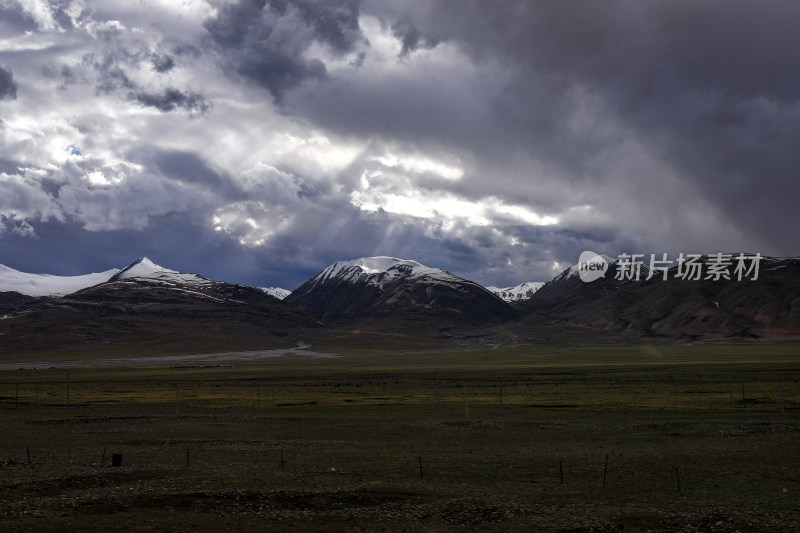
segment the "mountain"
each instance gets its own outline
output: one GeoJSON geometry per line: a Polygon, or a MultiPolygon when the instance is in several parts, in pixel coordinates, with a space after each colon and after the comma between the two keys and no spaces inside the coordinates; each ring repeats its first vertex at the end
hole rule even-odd
{"type": "Polygon", "coordinates": [[[730,269],[728,279],[706,279],[715,256],[703,256],[699,262],[703,273],[699,280],[679,278],[677,265],[668,269],[666,281],[661,271],[647,281],[648,269],[643,267],[640,280],[615,280],[620,267],[619,261],[611,261],[605,276],[589,283],[582,281],[576,267],[569,268],[544,285],[531,299],[520,304],[518,308],[529,316],[520,322],[523,327],[531,322],[586,328],[602,333],[671,338],[800,338],[800,259],[762,257],[757,279],[745,276],[740,282],[730,269]]]}
{"type": "Polygon", "coordinates": [[[47,297],[62,296],[106,281],[112,276],[118,273],[120,269],[111,269],[103,272],[74,276],[59,276],[47,274],[34,274],[21,272],[4,265],[0,265],[0,292],[15,292],[23,295],[35,297],[47,297]]]}
{"type": "Polygon", "coordinates": [[[456,325],[479,325],[502,322],[517,317],[518,313],[508,304],[478,284],[437,268],[428,267],[415,261],[383,256],[336,262],[307,281],[283,300],[296,308],[306,311],[326,323],[345,324],[357,322],[374,324],[381,323],[384,328],[412,328],[443,330],[456,325]]]}
{"type": "Polygon", "coordinates": [[[48,298],[44,297],[37,297],[25,295],[14,291],[7,291],[5,292],[0,292],[0,318],[4,318],[8,315],[22,311],[48,298]]]}
{"type": "Polygon", "coordinates": [[[285,299],[289,295],[291,294],[291,291],[278,287],[269,287],[265,288],[263,287],[259,287],[259,291],[260,290],[272,296],[281,300],[285,299]]]}
{"type": "Polygon", "coordinates": [[[155,281],[161,281],[171,283],[177,283],[195,286],[206,286],[211,285],[213,281],[197,274],[186,274],[159,266],[146,257],[137,260],[125,268],[110,277],[109,281],[116,281],[128,279],[145,279],[155,281]]]}
{"type": "Polygon", "coordinates": [[[485,288],[505,301],[511,303],[529,299],[537,291],[546,283],[543,282],[525,282],[513,287],[500,288],[491,286],[485,288]]]}
{"type": "Polygon", "coordinates": [[[292,338],[322,327],[316,319],[255,288],[215,281],[196,274],[185,274],[159,266],[143,257],[112,276],[107,281],[55,299],[49,299],[0,321],[0,352],[5,354],[30,352],[175,353],[207,352],[217,350],[254,349],[293,345],[292,338]]]}

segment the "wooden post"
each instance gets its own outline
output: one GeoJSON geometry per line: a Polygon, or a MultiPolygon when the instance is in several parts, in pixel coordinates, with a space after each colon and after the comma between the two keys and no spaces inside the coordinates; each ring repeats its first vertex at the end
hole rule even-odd
{"type": "Polygon", "coordinates": [[[258,393],[258,401],[257,406],[259,410],[261,407],[261,392],[260,383],[261,382],[257,383],[258,393]]]}
{"type": "Polygon", "coordinates": [[[607,454],[605,457],[605,461],[603,475],[603,486],[607,486],[607,472],[608,460],[609,456],[607,454]]]}
{"type": "Polygon", "coordinates": [[[679,467],[677,466],[675,466],[675,472],[677,485],[677,489],[680,493],[681,491],[681,484],[679,471],[679,467]]]}
{"type": "Polygon", "coordinates": [[[29,447],[30,446],[26,445],[27,463],[30,464],[31,464],[30,452],[29,447]]]}
{"type": "Polygon", "coordinates": [[[563,484],[563,462],[561,459],[559,462],[560,484],[563,484]]]}
{"type": "Polygon", "coordinates": [[[284,471],[285,471],[285,466],[283,450],[280,450],[281,466],[281,470],[284,471]]]}
{"type": "Polygon", "coordinates": [[[499,406],[502,407],[503,405],[503,386],[502,377],[499,381],[499,406]]]}
{"type": "Polygon", "coordinates": [[[745,383],[743,379],[742,384],[742,399],[743,407],[747,408],[746,407],[745,388],[745,383]]]}
{"type": "Polygon", "coordinates": [[[104,446],[103,452],[101,457],[100,466],[103,466],[104,462],[104,461],[106,454],[107,449],[104,446]]]}
{"type": "Polygon", "coordinates": [[[175,410],[177,416],[179,413],[179,384],[175,382],[175,389],[176,397],[175,410]]]}
{"type": "Polygon", "coordinates": [[[19,383],[17,380],[16,385],[15,405],[15,409],[18,409],[19,407],[19,383]]]}
{"type": "Polygon", "coordinates": [[[188,468],[190,464],[190,449],[191,448],[187,447],[186,454],[186,468],[188,468]]]}
{"type": "Polygon", "coordinates": [[[35,405],[37,409],[39,407],[38,392],[38,382],[35,382],[35,405]]]}
{"type": "Polygon", "coordinates": [[[424,478],[423,473],[423,468],[422,463],[421,456],[418,456],[419,467],[420,477],[422,479],[424,478]]]}

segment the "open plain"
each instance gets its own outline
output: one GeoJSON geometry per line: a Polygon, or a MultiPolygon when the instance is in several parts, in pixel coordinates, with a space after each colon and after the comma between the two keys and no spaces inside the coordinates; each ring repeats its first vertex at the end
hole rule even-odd
{"type": "Polygon", "coordinates": [[[684,531],[800,531],[800,347],[795,343],[595,344],[541,343],[393,353],[387,348],[340,351],[329,345],[256,358],[233,354],[119,364],[52,362],[37,367],[31,355],[19,369],[7,364],[0,372],[0,528],[4,531],[222,531],[684,531]]]}

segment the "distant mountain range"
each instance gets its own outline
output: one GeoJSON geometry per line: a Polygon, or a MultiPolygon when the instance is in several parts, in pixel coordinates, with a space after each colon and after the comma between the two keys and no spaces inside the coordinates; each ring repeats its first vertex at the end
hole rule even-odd
{"type": "Polygon", "coordinates": [[[510,303],[523,301],[531,298],[534,294],[537,291],[546,284],[543,282],[526,282],[513,287],[500,288],[492,286],[486,287],[486,289],[495,294],[505,301],[510,303]]]}
{"type": "MultiPolygon", "coordinates": [[[[188,274],[165,268],[143,257],[123,269],[72,277],[28,274],[0,266],[0,353],[90,349],[166,353],[271,347],[331,331],[362,331],[419,338],[463,339],[501,334],[508,339],[547,338],[560,331],[580,332],[582,336],[680,339],[761,338],[800,338],[800,258],[761,258],[757,279],[712,278],[683,279],[675,266],[652,277],[644,264],[638,280],[620,275],[621,263],[608,257],[606,275],[592,282],[582,281],[578,265],[568,268],[547,283],[527,283],[507,288],[485,287],[446,271],[409,260],[382,256],[335,262],[291,292],[275,287],[257,288],[215,281],[198,274],[188,274]]],[[[705,256],[700,262],[708,271],[714,258],[705,256]]]]}

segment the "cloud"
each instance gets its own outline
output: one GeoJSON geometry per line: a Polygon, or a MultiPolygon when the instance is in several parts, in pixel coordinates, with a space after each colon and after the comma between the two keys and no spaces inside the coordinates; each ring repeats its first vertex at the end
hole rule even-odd
{"type": "Polygon", "coordinates": [[[17,95],[17,85],[14,81],[12,72],[8,69],[4,68],[0,65],[0,100],[7,99],[16,99],[17,95]]]}
{"type": "Polygon", "coordinates": [[[153,54],[152,61],[153,67],[157,72],[162,73],[168,72],[175,67],[175,61],[171,56],[167,55],[161,55],[153,54]]]}
{"type": "MultiPolygon", "coordinates": [[[[796,184],[788,175],[800,162],[796,153],[788,148],[798,133],[797,82],[786,67],[798,61],[800,38],[789,26],[799,7],[790,2],[777,2],[768,9],[746,2],[732,2],[721,9],[715,4],[683,2],[618,2],[611,6],[583,3],[579,7],[557,4],[541,5],[522,2],[433,2],[423,18],[413,19],[419,34],[456,43],[475,60],[505,65],[507,76],[502,98],[494,101],[494,119],[505,124],[497,140],[508,144],[502,157],[523,151],[570,185],[565,190],[578,197],[591,190],[598,208],[617,209],[620,205],[618,190],[627,189],[630,201],[648,206],[644,209],[623,208],[642,219],[652,213],[668,230],[637,231],[646,240],[674,247],[686,242],[697,246],[697,222],[704,222],[701,240],[705,246],[786,249],[800,234],[793,228],[776,234],[772,229],[785,223],[796,184]]],[[[480,161],[496,165],[498,161],[486,152],[480,161]]],[[[511,178],[517,187],[521,178],[511,178]]]]}
{"type": "Polygon", "coordinates": [[[144,92],[132,93],[131,97],[139,103],[145,106],[153,107],[164,112],[169,112],[181,108],[187,111],[204,113],[208,110],[210,106],[203,97],[192,93],[187,94],[173,88],[168,88],[162,93],[156,94],[144,92]]]}
{"type": "Polygon", "coordinates": [[[402,18],[394,22],[391,27],[393,35],[402,41],[402,48],[400,54],[402,58],[416,50],[421,49],[434,49],[441,41],[437,36],[430,34],[424,36],[416,25],[406,18],[402,18]]]}
{"type": "Polygon", "coordinates": [[[235,3],[222,6],[215,17],[208,19],[204,24],[212,41],[221,55],[226,66],[242,77],[268,90],[279,103],[287,91],[300,86],[304,81],[325,79],[327,73],[325,64],[321,59],[308,55],[314,43],[323,45],[337,54],[343,54],[352,50],[360,37],[357,2],[348,0],[328,2],[310,0],[297,2],[253,0],[240,0],[235,3]]]}
{"type": "Polygon", "coordinates": [[[280,0],[97,2],[0,2],[0,228],[0,251],[18,249],[44,262],[45,249],[85,258],[86,271],[121,265],[124,254],[151,255],[173,268],[201,260],[209,275],[292,288],[337,259],[382,254],[412,258],[488,284],[505,285],[547,279],[587,249],[605,253],[755,251],[795,256],[800,226],[794,203],[800,192],[795,174],[800,165],[800,107],[797,103],[798,81],[791,68],[800,58],[800,37],[792,25],[800,9],[792,2],[775,1],[767,7],[737,0],[725,4],[687,2],[541,3],[509,0],[345,1],[280,0]],[[130,251],[115,240],[131,242],[130,251]]]}

